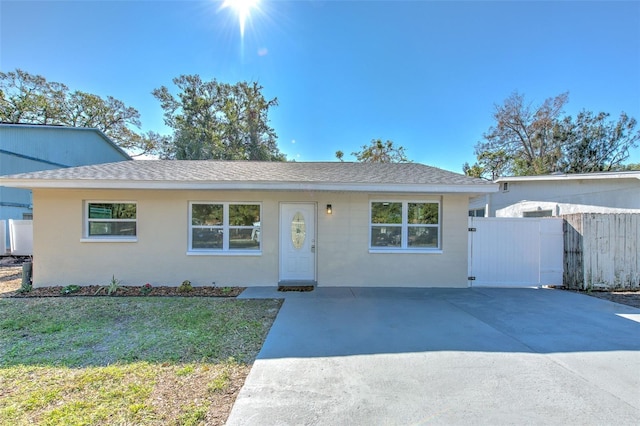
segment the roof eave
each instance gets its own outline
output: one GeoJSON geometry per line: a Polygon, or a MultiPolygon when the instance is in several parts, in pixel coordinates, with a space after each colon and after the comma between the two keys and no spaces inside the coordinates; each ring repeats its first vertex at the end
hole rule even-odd
{"type": "Polygon", "coordinates": [[[8,179],[0,179],[0,185],[17,188],[34,189],[124,189],[147,190],[243,190],[266,191],[306,191],[310,190],[321,191],[366,192],[401,193],[481,193],[498,192],[498,184],[374,184],[370,183],[362,184],[300,182],[257,182],[201,181],[146,181],[98,180],[8,179]]]}
{"type": "Polygon", "coordinates": [[[502,177],[495,180],[494,183],[509,182],[523,182],[546,181],[582,180],[592,180],[615,179],[640,179],[640,172],[632,172],[622,173],[610,172],[612,173],[592,174],[572,174],[554,175],[524,176],[502,177]]]}

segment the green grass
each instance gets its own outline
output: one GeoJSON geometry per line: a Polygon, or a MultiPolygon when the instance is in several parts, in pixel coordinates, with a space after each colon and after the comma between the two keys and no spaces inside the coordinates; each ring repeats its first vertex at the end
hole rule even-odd
{"type": "Polygon", "coordinates": [[[0,299],[0,424],[195,424],[210,423],[207,416],[216,409],[216,396],[226,393],[235,381],[242,380],[260,348],[280,306],[280,301],[197,298],[43,298],[39,299],[0,299]]]}
{"type": "Polygon", "coordinates": [[[43,298],[39,299],[0,299],[0,366],[22,365],[43,365],[77,367],[139,361],[164,362],[220,361],[232,357],[240,362],[250,362],[259,348],[279,305],[277,301],[201,298],[43,298]]]}

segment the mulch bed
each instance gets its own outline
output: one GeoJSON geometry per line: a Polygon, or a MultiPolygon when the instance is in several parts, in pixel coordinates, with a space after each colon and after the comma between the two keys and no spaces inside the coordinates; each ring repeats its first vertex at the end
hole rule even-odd
{"type": "Polygon", "coordinates": [[[581,291],[580,293],[595,297],[630,306],[640,308],[640,291],[635,291],[632,290],[628,291],[593,291],[589,292],[581,291]]]}
{"type": "MultiPolygon", "coordinates": [[[[193,287],[192,291],[184,292],[179,292],[177,287],[163,286],[153,287],[148,294],[143,294],[141,286],[121,286],[119,289],[109,296],[114,297],[131,297],[135,296],[146,297],[172,297],[176,296],[181,297],[237,297],[246,287],[193,287]]],[[[76,292],[66,294],[62,294],[63,286],[53,286],[49,287],[35,288],[28,292],[22,293],[15,291],[3,294],[2,297],[28,298],[35,297],[65,297],[88,296],[107,296],[106,288],[102,286],[83,286],[76,292]]]]}

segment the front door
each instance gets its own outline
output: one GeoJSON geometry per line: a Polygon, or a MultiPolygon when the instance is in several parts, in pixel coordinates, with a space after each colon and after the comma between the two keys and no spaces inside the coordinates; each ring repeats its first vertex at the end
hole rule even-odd
{"type": "Polygon", "coordinates": [[[316,203],[281,203],[280,208],[280,282],[293,281],[316,282],[316,224],[315,220],[316,208],[316,203]]]}

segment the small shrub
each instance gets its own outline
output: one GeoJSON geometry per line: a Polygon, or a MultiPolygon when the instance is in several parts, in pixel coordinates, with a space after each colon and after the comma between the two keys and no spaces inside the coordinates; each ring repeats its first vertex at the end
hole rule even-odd
{"type": "Polygon", "coordinates": [[[233,288],[231,287],[223,287],[221,290],[222,294],[227,295],[229,295],[233,290],[233,288]]]}
{"type": "Polygon", "coordinates": [[[182,414],[180,416],[177,423],[185,426],[200,425],[205,421],[208,407],[204,406],[198,406],[193,403],[189,404],[189,405],[181,407],[182,414]]]}
{"type": "Polygon", "coordinates": [[[23,281],[21,286],[19,290],[17,291],[20,293],[27,293],[31,291],[32,289],[32,282],[30,281],[23,281]]]}
{"type": "Polygon", "coordinates": [[[81,288],[79,285],[67,285],[61,289],[61,294],[63,295],[67,295],[79,292],[81,288]]]}
{"type": "Polygon", "coordinates": [[[193,365],[187,365],[177,370],[176,371],[175,373],[177,377],[187,376],[193,373],[194,371],[195,370],[193,365]]]}
{"type": "Polygon", "coordinates": [[[193,286],[192,286],[190,281],[185,279],[177,289],[178,293],[188,293],[193,291],[193,286]]]}
{"type": "Polygon", "coordinates": [[[101,291],[105,290],[107,295],[111,296],[111,295],[115,294],[120,287],[120,281],[116,279],[114,275],[113,275],[111,280],[109,284],[101,287],[96,291],[95,295],[99,294],[101,291]]]}
{"type": "Polygon", "coordinates": [[[152,291],[153,289],[152,285],[149,283],[147,283],[143,285],[140,290],[140,293],[145,296],[149,295],[152,291]]]}
{"type": "Polygon", "coordinates": [[[208,384],[207,389],[209,393],[218,393],[226,391],[230,385],[231,379],[230,375],[228,370],[224,370],[211,382],[208,384]]]}

